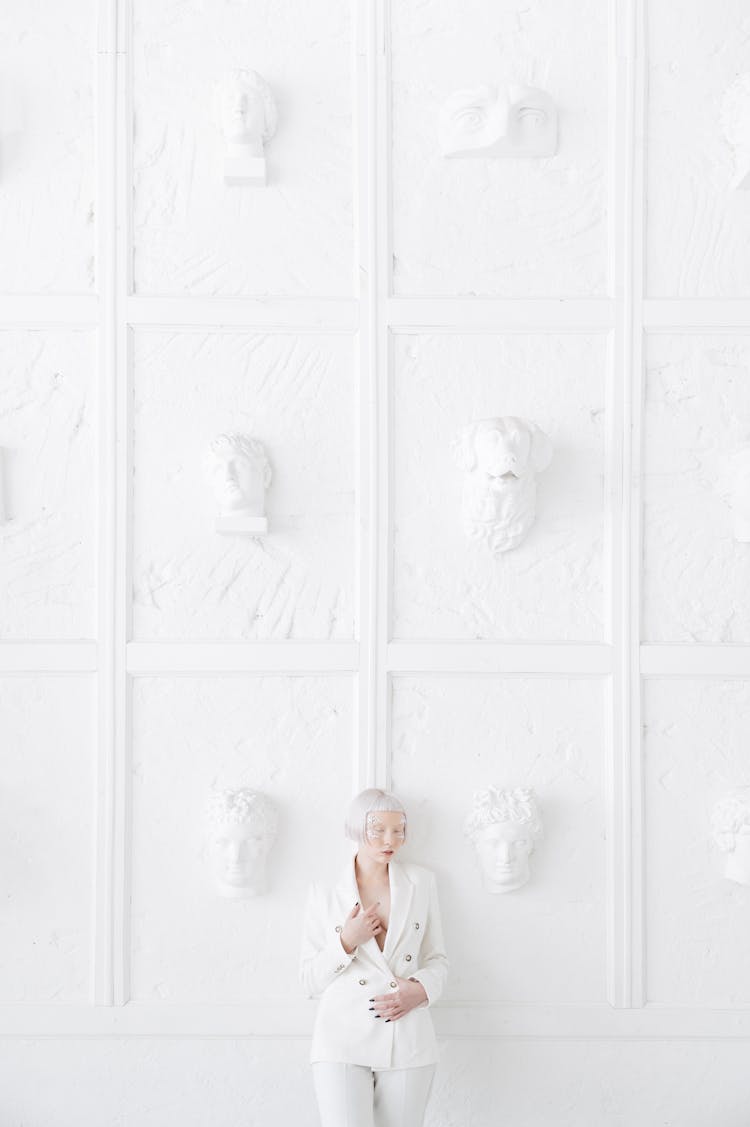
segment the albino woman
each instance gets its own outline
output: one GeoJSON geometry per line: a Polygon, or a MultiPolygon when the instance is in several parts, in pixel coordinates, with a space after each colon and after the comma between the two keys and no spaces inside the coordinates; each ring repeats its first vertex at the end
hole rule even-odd
{"type": "Polygon", "coordinates": [[[434,875],[424,867],[395,860],[406,838],[406,813],[396,796],[374,788],[359,793],[352,803],[344,830],[358,848],[335,886],[315,882],[310,889],[302,944],[300,976],[309,997],[320,997],[310,1058],[322,1127],[421,1127],[438,1054],[429,1008],[441,995],[447,971],[434,875]]]}

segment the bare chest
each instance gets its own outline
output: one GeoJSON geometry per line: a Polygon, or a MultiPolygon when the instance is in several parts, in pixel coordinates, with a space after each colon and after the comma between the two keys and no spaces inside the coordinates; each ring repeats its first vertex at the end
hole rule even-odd
{"type": "Polygon", "coordinates": [[[382,952],[384,948],[390,916],[390,884],[383,886],[366,884],[358,881],[358,886],[360,894],[360,903],[364,910],[377,902],[377,913],[382,929],[374,938],[382,952]]]}

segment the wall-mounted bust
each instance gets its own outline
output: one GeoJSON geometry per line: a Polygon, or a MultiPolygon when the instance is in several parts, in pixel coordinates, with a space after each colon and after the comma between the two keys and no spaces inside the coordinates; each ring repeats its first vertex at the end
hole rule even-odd
{"type": "Polygon", "coordinates": [[[732,512],[733,532],[735,539],[741,543],[750,543],[750,440],[732,452],[731,458],[731,494],[730,503],[732,512]]]}
{"type": "Polygon", "coordinates": [[[750,886],[750,785],[732,790],[716,803],[713,809],[711,821],[714,841],[725,856],[724,874],[727,879],[743,885],[750,886]]]}
{"type": "Polygon", "coordinates": [[[529,857],[533,851],[536,839],[543,835],[542,819],[533,790],[529,788],[502,789],[491,786],[474,794],[473,807],[464,824],[464,833],[473,843],[482,873],[484,887],[487,892],[495,894],[514,891],[528,882],[530,875],[529,857]]]}
{"type": "Polygon", "coordinates": [[[454,460],[465,472],[462,502],[463,531],[472,540],[485,540],[495,556],[520,544],[534,523],[536,494],[536,474],[548,466],[552,457],[552,442],[534,423],[517,417],[507,416],[485,419],[465,426],[453,441],[450,448],[454,460]]]}
{"type": "Polygon", "coordinates": [[[207,827],[209,851],[216,888],[220,895],[231,898],[251,897],[261,894],[266,890],[266,859],[277,833],[278,817],[276,808],[266,796],[251,789],[243,788],[236,790],[212,791],[207,808],[207,827]]]}
{"type": "Polygon", "coordinates": [[[722,103],[721,114],[721,127],[724,138],[732,150],[734,169],[732,188],[750,190],[750,71],[737,76],[725,92],[722,103]]]}
{"type": "Polygon", "coordinates": [[[255,70],[235,70],[229,74],[219,86],[221,123],[227,147],[225,158],[224,178],[229,183],[251,183],[266,184],[266,164],[263,145],[275,135],[278,119],[277,106],[272,92],[267,82],[255,70]]]}
{"type": "Polygon", "coordinates": [[[271,481],[272,471],[262,442],[241,434],[229,433],[219,435],[213,439],[204,455],[204,469],[211,482],[219,513],[216,523],[216,530],[225,533],[248,533],[257,535],[267,532],[268,524],[265,514],[265,492],[271,481]]]}
{"type": "Polygon", "coordinates": [[[552,98],[543,91],[533,87],[514,85],[501,89],[491,85],[454,92],[442,105],[439,121],[439,141],[444,155],[451,157],[542,157],[554,155],[557,147],[557,110],[552,98]]]}

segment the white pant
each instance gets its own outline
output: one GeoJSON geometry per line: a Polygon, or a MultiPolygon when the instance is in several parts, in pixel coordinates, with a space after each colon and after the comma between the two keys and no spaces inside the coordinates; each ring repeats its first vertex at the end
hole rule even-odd
{"type": "Polygon", "coordinates": [[[425,1109],[435,1069],[434,1065],[403,1069],[373,1070],[367,1066],[328,1062],[317,1062],[312,1065],[314,1083],[322,1127],[422,1127],[425,1109]]]}

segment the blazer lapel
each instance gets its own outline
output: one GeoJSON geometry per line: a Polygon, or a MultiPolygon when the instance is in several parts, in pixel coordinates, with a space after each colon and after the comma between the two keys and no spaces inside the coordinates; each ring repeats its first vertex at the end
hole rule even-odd
{"type": "Polygon", "coordinates": [[[408,919],[414,892],[414,887],[400,864],[391,861],[389,865],[389,878],[391,898],[389,926],[387,932],[383,955],[386,961],[391,957],[403,932],[408,919]]]}
{"type": "MultiPolygon", "coordinates": [[[[342,920],[346,918],[360,897],[355,874],[355,857],[353,856],[344,869],[335,887],[337,899],[339,903],[342,920]]],[[[385,952],[380,949],[375,938],[373,937],[360,946],[361,951],[365,953],[374,961],[381,964],[390,974],[390,969],[385,961],[385,952]]],[[[393,918],[393,881],[390,877],[391,897],[391,917],[386,939],[386,948],[388,937],[391,933],[393,918]]],[[[389,877],[393,867],[392,863],[389,867],[389,877]]]]}

